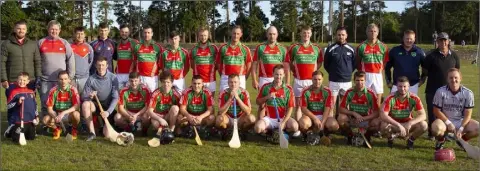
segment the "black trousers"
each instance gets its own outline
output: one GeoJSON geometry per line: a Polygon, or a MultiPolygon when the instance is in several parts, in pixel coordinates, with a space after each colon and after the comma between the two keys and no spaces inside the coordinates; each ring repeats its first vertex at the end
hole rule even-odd
{"type": "Polygon", "coordinates": [[[425,97],[426,97],[427,110],[428,116],[428,135],[431,136],[431,126],[433,122],[434,122],[436,118],[433,112],[433,100],[435,93],[426,93],[425,97]]]}

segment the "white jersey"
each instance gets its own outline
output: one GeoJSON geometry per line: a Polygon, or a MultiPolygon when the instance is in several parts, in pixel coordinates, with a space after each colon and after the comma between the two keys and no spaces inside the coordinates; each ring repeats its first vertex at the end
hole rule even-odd
{"type": "Polygon", "coordinates": [[[451,92],[448,86],[443,86],[438,89],[437,90],[433,99],[433,105],[441,109],[441,110],[446,116],[450,120],[460,120],[464,118],[464,109],[474,108],[474,95],[472,91],[462,85],[459,92],[455,94],[451,92]]]}

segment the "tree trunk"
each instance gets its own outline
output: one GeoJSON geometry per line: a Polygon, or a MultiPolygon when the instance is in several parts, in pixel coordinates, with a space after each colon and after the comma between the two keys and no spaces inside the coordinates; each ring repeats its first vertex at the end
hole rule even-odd
{"type": "Polygon", "coordinates": [[[343,27],[344,27],[344,1],[342,0],[339,1],[340,5],[340,26],[343,27]]]}
{"type": "Polygon", "coordinates": [[[435,30],[436,32],[436,19],[435,21],[436,15],[436,9],[437,3],[434,1],[432,1],[433,5],[433,14],[432,16],[433,20],[432,18],[433,29],[432,34],[435,30]]]}
{"type": "Polygon", "coordinates": [[[139,29],[138,34],[138,40],[142,39],[141,38],[141,30],[140,32],[141,28],[141,22],[142,24],[141,20],[142,22],[141,18],[142,4],[142,0],[140,0],[139,3],[139,7],[140,7],[138,15],[138,22],[137,20],[138,24],[138,31],[139,29]]]}
{"type": "Polygon", "coordinates": [[[80,25],[83,26],[84,26],[84,20],[83,22],[84,16],[84,2],[82,1],[80,1],[81,5],[80,6],[80,15],[81,13],[80,20],[80,25]]]}
{"type": "Polygon", "coordinates": [[[291,36],[291,42],[295,42],[295,31],[292,31],[291,36]]]}
{"type": "Polygon", "coordinates": [[[230,28],[230,22],[229,7],[229,2],[230,1],[226,0],[226,11],[227,25],[227,34],[230,29],[229,26],[230,28]]]}
{"type": "Polygon", "coordinates": [[[107,23],[108,23],[108,4],[107,0],[104,0],[104,22],[107,23]]]}
{"type": "Polygon", "coordinates": [[[331,37],[330,41],[333,42],[333,1],[331,0],[329,2],[329,37],[331,37]]]}
{"type": "Polygon", "coordinates": [[[89,1],[89,14],[90,30],[90,40],[88,41],[92,41],[93,39],[93,2],[91,1],[89,1]]]}
{"type": "Polygon", "coordinates": [[[356,16],[357,12],[357,0],[354,0],[353,3],[354,3],[353,6],[353,16],[354,22],[353,27],[354,43],[358,42],[357,41],[357,14],[356,16]]]}
{"type": "Polygon", "coordinates": [[[370,24],[370,2],[371,1],[367,0],[367,25],[370,24]]]}
{"type": "Polygon", "coordinates": [[[321,25],[321,35],[320,33],[321,39],[322,44],[324,41],[324,29],[323,24],[324,8],[324,1],[322,1],[321,4],[321,17],[320,21],[321,25]]]}

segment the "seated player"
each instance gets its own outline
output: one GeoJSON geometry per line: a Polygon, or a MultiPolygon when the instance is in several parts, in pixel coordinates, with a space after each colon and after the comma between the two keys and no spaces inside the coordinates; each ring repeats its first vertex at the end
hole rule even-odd
{"type": "Polygon", "coordinates": [[[194,75],[192,78],[192,83],[191,87],[185,90],[182,95],[180,101],[180,114],[177,120],[178,124],[183,127],[188,125],[191,126],[209,126],[207,127],[213,126],[215,121],[215,117],[212,113],[213,109],[213,96],[208,89],[204,89],[203,81],[200,75],[194,75]]]}
{"type": "Polygon", "coordinates": [[[438,150],[443,148],[445,141],[445,136],[449,133],[454,133],[458,137],[462,137],[463,140],[467,141],[478,136],[479,132],[479,122],[473,119],[471,119],[474,105],[474,95],[472,91],[463,85],[461,84],[462,78],[461,72],[457,68],[453,68],[448,71],[448,82],[446,86],[441,87],[437,90],[433,100],[433,110],[437,119],[431,125],[432,135],[438,139],[435,148],[438,150]]]}
{"type": "MultiPolygon", "coordinates": [[[[82,112],[84,117],[85,117],[89,132],[90,132],[88,136],[86,141],[91,141],[96,138],[95,129],[94,124],[99,120],[98,116],[109,119],[109,123],[114,123],[114,117],[116,113],[115,107],[116,107],[119,98],[118,87],[118,79],[114,74],[107,70],[108,66],[106,57],[99,57],[96,62],[96,72],[90,76],[85,85],[84,90],[82,93],[82,97],[83,101],[82,106],[82,112]],[[98,97],[100,104],[104,110],[102,113],[95,98],[98,97]]],[[[101,134],[103,129],[101,126],[100,131],[101,134]]]]}
{"type": "Polygon", "coordinates": [[[247,131],[253,127],[255,123],[255,117],[251,113],[251,105],[248,91],[240,87],[240,80],[238,74],[232,74],[228,76],[228,88],[222,91],[219,96],[220,106],[216,120],[215,126],[220,129],[231,128],[233,124],[234,114],[233,101],[236,100],[236,112],[238,120],[238,126],[239,130],[243,131],[247,131]]]}
{"type": "Polygon", "coordinates": [[[138,129],[142,130],[143,135],[147,135],[148,127],[150,123],[149,117],[147,113],[147,105],[150,98],[150,93],[147,87],[143,86],[140,82],[139,76],[137,72],[133,72],[129,74],[129,82],[128,86],[123,88],[120,92],[118,104],[118,110],[119,112],[115,115],[114,119],[116,127],[122,128],[126,131],[130,132],[134,132],[138,129]],[[141,128],[137,128],[137,122],[140,122],[142,127],[141,128]]]}
{"type": "Polygon", "coordinates": [[[14,143],[19,143],[21,124],[21,115],[23,115],[25,140],[35,140],[35,127],[33,123],[37,115],[37,106],[35,98],[35,92],[31,89],[26,86],[30,82],[29,78],[29,74],[25,72],[21,72],[18,77],[16,84],[11,84],[7,91],[7,107],[8,117],[9,127],[5,133],[7,138],[11,137],[14,143]]]}
{"type": "Polygon", "coordinates": [[[67,71],[61,71],[58,75],[58,84],[49,91],[47,102],[46,102],[48,114],[43,117],[43,124],[53,129],[54,129],[53,135],[53,139],[56,140],[60,138],[62,132],[62,128],[59,124],[60,122],[72,124],[71,134],[73,139],[77,139],[77,127],[80,120],[80,114],[78,111],[80,103],[80,99],[78,91],[75,86],[71,85],[71,81],[67,71]]]}
{"type": "Polygon", "coordinates": [[[164,127],[168,126],[171,131],[175,130],[176,121],[179,113],[179,109],[178,104],[181,96],[177,89],[173,87],[173,77],[171,73],[167,71],[161,73],[159,77],[160,83],[160,88],[156,89],[152,94],[149,105],[148,110],[152,125],[156,131],[164,127]]]}
{"type": "Polygon", "coordinates": [[[285,70],[283,65],[279,64],[273,68],[274,72],[274,78],[273,82],[265,84],[260,90],[259,94],[256,100],[257,105],[265,105],[265,107],[260,113],[259,119],[256,123],[254,128],[256,133],[261,134],[267,133],[267,131],[271,131],[280,127],[288,132],[292,134],[298,131],[298,124],[291,116],[293,110],[294,104],[294,96],[292,87],[289,86],[284,83],[283,80],[285,76],[285,70]],[[274,99],[276,101],[280,123],[277,120],[276,110],[273,101],[274,99]]]}
{"type": "Polygon", "coordinates": [[[298,122],[300,130],[304,135],[308,135],[306,133],[313,130],[314,133],[319,133],[323,130],[323,135],[328,136],[330,132],[336,131],[340,128],[336,120],[333,116],[332,107],[333,103],[332,98],[332,94],[331,90],[327,87],[322,85],[323,77],[323,73],[318,70],[312,73],[312,85],[305,88],[302,92],[300,104],[301,110],[303,115],[298,122]]]}
{"type": "Polygon", "coordinates": [[[337,119],[341,130],[347,137],[347,143],[350,144],[352,143],[352,138],[354,134],[351,127],[366,128],[367,132],[364,134],[368,142],[372,141],[371,140],[371,136],[379,130],[380,122],[379,116],[378,112],[379,108],[376,95],[373,91],[365,86],[365,72],[361,71],[357,71],[354,75],[354,87],[348,90],[343,97],[340,104],[339,115],[337,119]]]}
{"type": "Polygon", "coordinates": [[[381,129],[382,133],[388,137],[388,146],[392,148],[394,137],[398,135],[399,137],[408,138],[407,143],[407,148],[413,150],[414,140],[427,131],[428,127],[426,120],[426,114],[421,101],[419,97],[413,93],[408,92],[410,86],[408,78],[404,76],[400,76],[396,81],[398,90],[393,94],[388,96],[382,106],[382,112],[380,113],[380,117],[383,122],[381,124],[381,129]],[[413,117],[412,113],[414,110],[417,114],[417,117],[413,117]]]}

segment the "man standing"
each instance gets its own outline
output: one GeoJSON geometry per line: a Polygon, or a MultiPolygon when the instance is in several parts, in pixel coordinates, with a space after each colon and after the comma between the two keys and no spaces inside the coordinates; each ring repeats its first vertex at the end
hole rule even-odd
{"type": "Polygon", "coordinates": [[[172,84],[177,87],[180,92],[185,89],[185,82],[184,78],[188,72],[190,67],[191,68],[189,55],[187,50],[179,46],[180,38],[180,34],[175,31],[171,31],[169,39],[169,44],[165,50],[161,53],[159,61],[159,68],[160,73],[165,71],[169,71],[172,75],[174,79],[172,84]]]}
{"type": "Polygon", "coordinates": [[[151,26],[143,26],[143,32],[144,40],[137,44],[133,50],[133,58],[135,66],[135,71],[139,73],[139,77],[141,82],[152,92],[158,87],[158,81],[157,77],[159,69],[158,66],[158,62],[160,55],[163,50],[162,46],[157,43],[152,39],[153,35],[153,30],[151,26]]]}
{"type": "Polygon", "coordinates": [[[78,91],[81,93],[87,80],[90,75],[90,69],[92,65],[94,56],[93,50],[91,46],[89,44],[85,43],[85,35],[84,28],[82,27],[76,27],[74,33],[75,31],[75,36],[74,41],[71,45],[71,47],[75,57],[76,72],[75,73],[74,85],[76,85],[78,91]]]}
{"type": "Polygon", "coordinates": [[[411,150],[413,149],[414,142],[416,138],[417,138],[427,131],[428,126],[425,120],[426,116],[422,103],[419,97],[415,94],[409,92],[410,87],[408,78],[406,76],[398,77],[396,82],[398,87],[398,91],[388,96],[383,104],[382,109],[380,112],[380,119],[383,121],[381,125],[381,129],[384,135],[387,135],[388,140],[387,142],[389,147],[392,148],[393,146],[393,141],[396,133],[400,137],[407,139],[407,148],[411,150]],[[417,115],[414,118],[412,112],[416,112],[417,115]]]}
{"type": "Polygon", "coordinates": [[[363,42],[357,47],[356,52],[356,59],[355,59],[357,66],[356,66],[358,71],[365,71],[366,75],[365,81],[366,87],[372,89],[376,93],[378,106],[380,106],[382,98],[383,90],[383,81],[384,81],[382,73],[384,69],[384,65],[388,59],[388,48],[384,43],[377,39],[378,34],[379,30],[377,24],[370,24],[367,28],[367,40],[363,42]]]}
{"type": "Polygon", "coordinates": [[[61,29],[61,24],[55,20],[53,20],[48,23],[48,30],[49,36],[39,40],[38,44],[41,56],[42,61],[42,65],[41,88],[40,95],[42,107],[41,117],[42,117],[48,113],[46,103],[50,89],[56,85],[57,81],[57,77],[60,71],[67,70],[70,79],[74,78],[76,69],[75,64],[75,57],[70,44],[66,40],[59,37],[61,29]]]}
{"type": "MultiPolygon", "coordinates": [[[[254,89],[260,89],[264,84],[269,83],[273,81],[273,67],[276,65],[281,64],[285,65],[286,73],[290,73],[288,59],[286,58],[287,50],[285,47],[277,42],[278,32],[275,26],[270,26],[267,30],[267,42],[261,44],[257,46],[253,57],[252,70],[252,75],[253,79],[252,83],[254,89]],[[260,71],[257,73],[257,69],[260,71]]],[[[286,83],[289,84],[290,82],[290,74],[286,74],[286,83]]]]}
{"type": "Polygon", "coordinates": [[[30,84],[29,88],[35,89],[35,82],[40,81],[41,71],[41,61],[40,54],[38,46],[35,41],[31,40],[26,37],[27,31],[27,23],[24,21],[17,21],[15,25],[13,32],[9,37],[9,38],[2,43],[0,55],[1,55],[1,61],[0,65],[1,71],[1,84],[4,89],[8,89],[10,83],[15,83],[17,80],[18,73],[22,72],[26,72],[30,75],[35,77],[30,84]]]}
{"type": "Polygon", "coordinates": [[[335,106],[339,92],[342,89],[346,91],[352,87],[352,83],[351,80],[352,74],[355,69],[355,51],[353,47],[347,43],[347,32],[345,27],[339,27],[336,31],[336,43],[333,44],[327,47],[325,51],[324,64],[324,69],[328,72],[329,78],[329,87],[332,93],[333,103],[335,106]]]}
{"type": "Polygon", "coordinates": [[[434,31],[434,33],[432,35],[434,48],[436,49],[437,47],[437,40],[438,36],[437,31],[434,31]]]}
{"type": "Polygon", "coordinates": [[[126,86],[129,80],[129,73],[135,72],[134,71],[135,65],[133,62],[132,52],[134,48],[139,42],[135,39],[129,38],[130,31],[128,26],[126,25],[121,25],[120,28],[120,36],[121,38],[120,43],[118,43],[116,48],[118,60],[117,58],[116,73],[116,75],[119,82],[119,88],[121,89],[126,86]]]}
{"type": "Polygon", "coordinates": [[[285,130],[290,133],[296,133],[298,130],[298,124],[296,120],[291,117],[294,105],[294,96],[292,88],[288,85],[285,84],[283,80],[285,76],[285,70],[283,65],[279,64],[273,68],[274,80],[270,83],[265,84],[260,90],[258,96],[256,100],[256,104],[260,106],[265,105],[265,110],[259,113],[259,118],[256,123],[254,129],[257,134],[267,133],[267,131],[272,131],[280,127],[283,130],[285,130]],[[277,119],[276,110],[278,110],[278,116],[280,119],[279,123],[277,119]],[[275,107],[273,100],[275,100],[277,106],[275,107]]]}
{"type": "MultiPolygon", "coordinates": [[[[437,90],[441,87],[447,84],[446,80],[449,69],[454,68],[460,69],[460,62],[459,58],[455,52],[450,50],[449,47],[450,40],[448,34],[444,32],[439,34],[437,41],[438,48],[434,50],[428,55],[426,56],[424,64],[424,72],[428,72],[425,74],[428,77],[425,90],[426,103],[427,105],[428,119],[429,129],[435,119],[435,117],[433,110],[433,102],[434,96],[437,90]]],[[[429,134],[430,139],[434,139],[431,133],[432,130],[430,129],[429,134]]]]}
{"type": "Polygon", "coordinates": [[[209,32],[207,28],[201,28],[198,33],[198,38],[200,42],[195,46],[191,49],[190,53],[191,57],[191,66],[193,71],[193,75],[200,75],[204,82],[204,86],[214,95],[216,91],[216,73],[215,73],[217,69],[215,65],[215,59],[218,54],[218,47],[208,41],[209,36],[209,32]]]}
{"type": "Polygon", "coordinates": [[[408,90],[412,93],[418,95],[418,88],[425,82],[426,77],[423,73],[421,78],[420,74],[419,69],[424,62],[425,58],[425,54],[421,48],[415,45],[415,32],[411,30],[406,30],[404,33],[402,45],[397,46],[393,48],[389,51],[389,59],[387,63],[385,68],[386,82],[388,86],[391,90],[390,94],[394,94],[397,90],[397,85],[396,81],[398,77],[402,76],[406,76],[410,82],[409,83],[410,86],[408,90]],[[392,80],[392,75],[390,69],[394,68],[393,73],[393,83],[392,80]]]}
{"type": "MultiPolygon", "coordinates": [[[[96,61],[99,57],[103,57],[107,58],[108,70],[113,73],[113,60],[117,60],[116,48],[116,44],[113,40],[108,37],[110,29],[107,23],[100,23],[98,27],[98,32],[99,36],[98,36],[97,40],[94,41],[90,43],[90,44],[94,51],[94,61],[92,62],[96,63],[96,61]]],[[[90,72],[91,75],[95,73],[96,71],[96,67],[95,65],[91,67],[90,72]]]]}
{"type": "Polygon", "coordinates": [[[297,108],[295,119],[298,120],[301,118],[302,114],[299,105],[301,95],[301,91],[308,86],[312,85],[312,73],[317,70],[321,68],[323,60],[323,53],[321,49],[316,45],[312,44],[310,41],[312,30],[310,26],[301,26],[301,42],[292,45],[289,49],[286,57],[289,61],[295,79],[294,80],[293,91],[294,91],[297,108]]]}
{"type": "MultiPolygon", "coordinates": [[[[86,120],[88,128],[90,132],[87,138],[87,141],[91,141],[96,138],[94,124],[98,115],[104,118],[108,118],[110,123],[114,123],[114,117],[116,113],[115,108],[119,99],[118,84],[118,80],[115,75],[108,70],[107,59],[103,57],[99,57],[96,62],[96,66],[97,72],[89,77],[85,85],[84,90],[82,93],[82,97],[83,101],[82,106],[82,113],[86,120]],[[105,111],[101,112],[95,98],[98,98],[102,106],[105,111]]],[[[100,133],[102,130],[100,128],[100,133]]]]}
{"type": "Polygon", "coordinates": [[[241,26],[234,26],[231,31],[231,41],[221,46],[216,60],[217,68],[221,76],[220,89],[222,91],[228,88],[228,75],[235,74],[239,75],[240,79],[240,87],[246,89],[246,80],[250,73],[251,69],[251,65],[252,59],[250,50],[247,46],[242,44],[240,40],[243,34],[241,26]]]}
{"type": "MultiPolygon", "coordinates": [[[[473,119],[471,119],[474,105],[474,95],[472,91],[461,84],[462,79],[462,75],[457,68],[452,68],[448,70],[448,84],[439,88],[436,92],[433,101],[434,108],[433,110],[437,118],[433,123],[431,127],[432,135],[437,137],[436,150],[442,149],[445,142],[445,138],[446,134],[451,133],[457,134],[455,137],[460,137],[464,140],[467,141],[478,136],[479,134],[479,122],[473,119]]],[[[440,47],[442,42],[438,42],[440,47]]]]}

